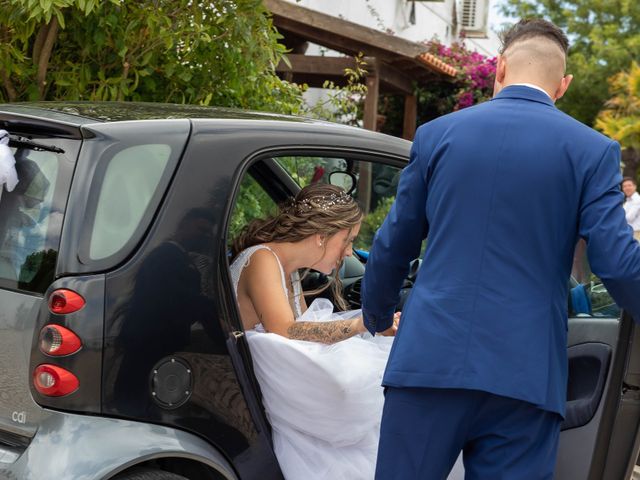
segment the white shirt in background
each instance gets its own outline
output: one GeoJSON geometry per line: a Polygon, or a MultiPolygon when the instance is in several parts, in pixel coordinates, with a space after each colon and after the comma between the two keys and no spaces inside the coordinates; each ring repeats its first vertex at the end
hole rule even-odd
{"type": "Polygon", "coordinates": [[[640,195],[636,192],[629,197],[626,197],[623,205],[627,222],[630,224],[634,231],[640,231],[640,195]]]}

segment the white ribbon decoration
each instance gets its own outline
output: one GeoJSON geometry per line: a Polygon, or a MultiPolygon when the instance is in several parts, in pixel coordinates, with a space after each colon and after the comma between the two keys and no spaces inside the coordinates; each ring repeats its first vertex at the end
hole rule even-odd
{"type": "Polygon", "coordinates": [[[9,192],[13,191],[19,180],[17,174],[15,167],[15,159],[8,145],[9,143],[9,133],[5,130],[0,130],[0,198],[1,198],[3,187],[9,192]]]}

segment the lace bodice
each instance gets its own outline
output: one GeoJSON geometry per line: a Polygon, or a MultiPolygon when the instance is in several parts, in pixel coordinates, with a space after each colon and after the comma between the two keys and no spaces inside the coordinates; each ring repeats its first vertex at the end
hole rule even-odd
{"type": "MultiPolygon", "coordinates": [[[[230,267],[234,291],[236,298],[238,285],[242,272],[249,263],[252,255],[257,251],[263,249],[269,250],[273,254],[277,261],[280,270],[282,285],[286,297],[289,301],[289,294],[286,282],[284,269],[277,255],[271,248],[266,245],[259,244],[248,248],[239,253],[235,260],[232,263],[230,267]]],[[[294,316],[296,319],[302,315],[302,312],[300,300],[302,293],[300,278],[296,270],[291,276],[291,281],[293,289],[294,299],[294,316]]]]}

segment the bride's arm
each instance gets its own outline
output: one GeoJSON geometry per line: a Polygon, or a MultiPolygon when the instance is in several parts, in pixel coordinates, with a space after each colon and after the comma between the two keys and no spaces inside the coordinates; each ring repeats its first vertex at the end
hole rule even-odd
{"type": "Polygon", "coordinates": [[[239,299],[242,300],[241,290],[245,292],[253,307],[260,322],[266,331],[293,339],[318,342],[328,344],[335,343],[366,331],[361,317],[352,319],[323,322],[295,322],[293,311],[283,289],[279,267],[276,259],[271,252],[264,250],[259,250],[252,255],[250,262],[244,269],[240,280],[239,291],[239,299]]]}
{"type": "MultiPolygon", "coordinates": [[[[362,317],[352,318],[354,319],[323,322],[294,322],[288,329],[288,338],[303,340],[314,341],[329,344],[338,342],[359,333],[363,333],[367,331],[364,326],[362,317]]],[[[379,335],[388,336],[395,336],[397,331],[400,317],[400,313],[395,313],[392,327],[382,332],[378,332],[379,335]]]]}
{"type": "Polygon", "coordinates": [[[332,344],[351,337],[359,333],[363,333],[366,331],[363,324],[362,317],[353,318],[353,319],[322,322],[295,322],[288,327],[286,337],[293,339],[312,341],[328,344],[332,344]]]}

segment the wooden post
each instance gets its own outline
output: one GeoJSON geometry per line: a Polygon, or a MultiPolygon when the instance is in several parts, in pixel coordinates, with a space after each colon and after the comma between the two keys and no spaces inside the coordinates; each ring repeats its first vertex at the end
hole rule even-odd
{"type": "Polygon", "coordinates": [[[415,95],[405,95],[404,110],[403,132],[402,135],[403,138],[409,140],[413,140],[414,135],[416,128],[417,106],[417,99],[415,95]]]}
{"type": "Polygon", "coordinates": [[[366,95],[364,107],[363,118],[364,128],[370,130],[375,131],[376,129],[378,104],[379,88],[379,78],[375,72],[371,72],[366,78],[367,93],[366,95]]]}
{"type": "MultiPolygon", "coordinates": [[[[379,78],[374,69],[366,78],[367,93],[365,100],[363,116],[363,125],[365,129],[375,131],[377,124],[378,96],[379,96],[379,78]]],[[[359,162],[358,195],[358,199],[365,215],[369,213],[371,208],[372,176],[371,163],[367,162],[359,162]]]]}

